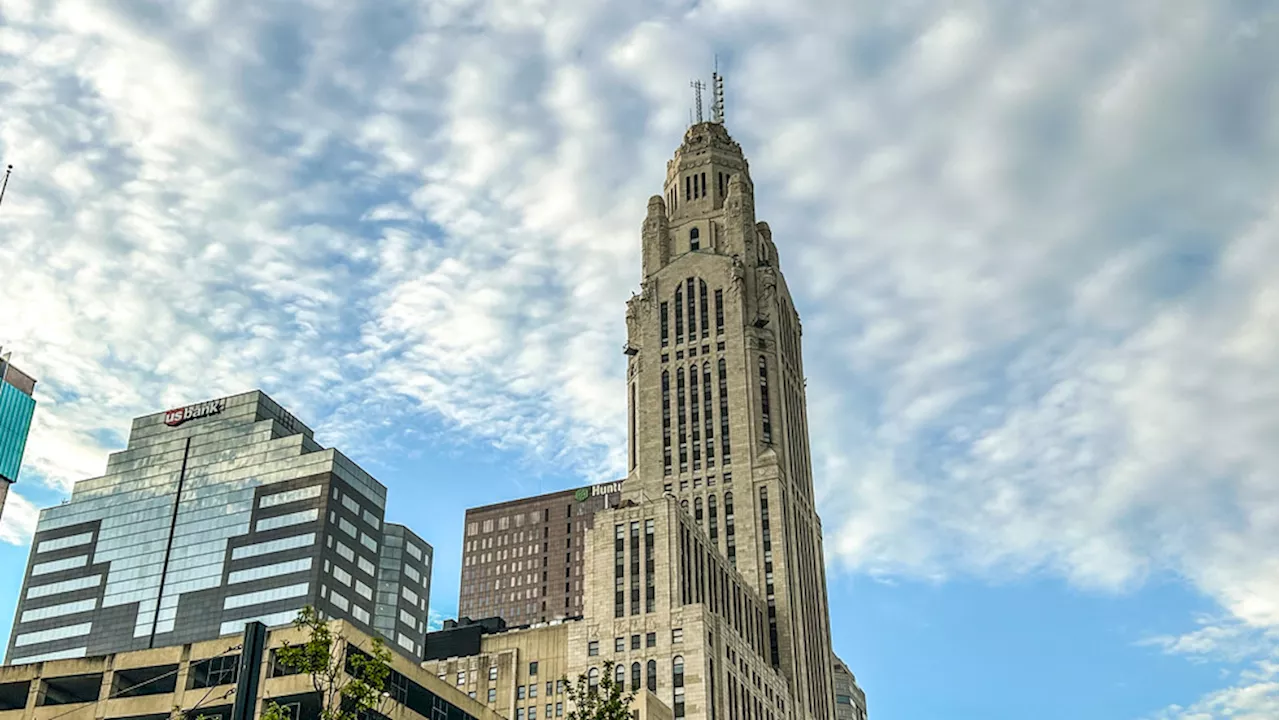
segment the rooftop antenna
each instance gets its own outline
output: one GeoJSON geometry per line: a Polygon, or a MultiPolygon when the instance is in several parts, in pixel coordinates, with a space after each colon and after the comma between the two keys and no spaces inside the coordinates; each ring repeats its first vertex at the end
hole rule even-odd
{"type": "Polygon", "coordinates": [[[3,180],[3,184],[0,184],[0,203],[2,203],[5,191],[13,167],[10,163],[7,167],[3,180]]]}
{"type": "Polygon", "coordinates": [[[699,125],[704,122],[702,94],[702,90],[707,86],[700,80],[691,81],[690,86],[695,90],[695,100],[696,120],[699,125]]]}
{"type": "Polygon", "coordinates": [[[718,55],[716,55],[714,65],[712,89],[713,93],[712,114],[712,123],[724,124],[724,77],[718,73],[718,55]]]}

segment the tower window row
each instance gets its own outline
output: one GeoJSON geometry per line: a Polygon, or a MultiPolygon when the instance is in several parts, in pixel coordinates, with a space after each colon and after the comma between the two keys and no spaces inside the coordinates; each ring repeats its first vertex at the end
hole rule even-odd
{"type": "MultiPolygon", "coordinates": [[[[699,496],[695,497],[693,503],[693,515],[697,526],[705,529],[713,546],[720,550],[720,536],[719,517],[716,494],[712,493],[706,496],[705,516],[706,524],[704,528],[704,513],[703,498],[699,496]]],[[[736,568],[736,531],[732,490],[723,495],[724,527],[724,554],[730,566],[736,568]]],[[[689,501],[686,499],[681,501],[682,508],[689,511],[689,501]]]]}
{"type": "Polygon", "coordinates": [[[682,605],[705,604],[709,611],[718,615],[764,660],[768,659],[764,611],[744,587],[716,550],[707,546],[702,539],[702,535],[691,528],[682,520],[679,530],[679,561],[680,601],[682,605]]]}
{"type": "MultiPolygon", "coordinates": [[[[664,370],[661,377],[663,450],[664,475],[672,475],[678,466],[679,473],[702,471],[703,467],[712,468],[716,463],[715,424],[713,410],[716,406],[715,397],[712,391],[712,374],[710,361],[675,369],[675,396],[673,409],[671,393],[671,370],[664,370]]],[[[719,392],[720,436],[720,452],[722,464],[727,465],[731,462],[730,450],[726,360],[720,357],[716,362],[717,385],[719,392]]]]}
{"type": "MultiPolygon", "coordinates": [[[[678,284],[675,291],[673,303],[661,302],[659,307],[660,343],[663,348],[673,343],[679,345],[688,342],[693,343],[710,337],[712,313],[714,307],[714,329],[717,337],[724,335],[724,323],[723,290],[717,289],[711,294],[704,279],[688,278],[685,282],[678,284]],[[670,330],[674,323],[674,340],[670,330]],[[670,316],[674,309],[674,322],[670,316]]],[[[696,250],[697,228],[691,230],[691,247],[696,250]]]]}

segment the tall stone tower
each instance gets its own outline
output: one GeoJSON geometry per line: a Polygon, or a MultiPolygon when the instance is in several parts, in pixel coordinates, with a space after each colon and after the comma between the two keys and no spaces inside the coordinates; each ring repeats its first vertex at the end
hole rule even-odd
{"type": "Polygon", "coordinates": [[[623,496],[642,503],[670,495],[691,514],[711,543],[767,603],[767,657],[788,681],[797,717],[834,718],[830,634],[820,518],[815,507],[807,424],[800,323],[780,267],[778,252],[767,223],[757,221],[748,164],[739,145],[728,135],[717,106],[715,121],[691,125],[668,167],[663,194],[651,197],[643,229],[641,293],[628,301],[628,473],[623,496]]]}

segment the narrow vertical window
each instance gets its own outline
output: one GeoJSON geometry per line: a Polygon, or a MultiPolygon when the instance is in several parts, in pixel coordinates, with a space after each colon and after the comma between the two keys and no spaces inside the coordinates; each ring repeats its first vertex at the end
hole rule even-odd
{"type": "Polygon", "coordinates": [[[689,278],[686,283],[687,291],[687,312],[688,338],[691,343],[695,341],[697,337],[696,322],[696,309],[695,282],[693,278],[689,278]]]}
{"type": "Polygon", "coordinates": [[[668,306],[668,302],[660,302],[660,338],[662,347],[667,347],[669,343],[669,327],[668,306]]]}
{"type": "Polygon", "coordinates": [[[720,289],[716,289],[714,293],[715,314],[716,322],[716,334],[719,336],[724,334],[724,322],[723,291],[720,289]]]}
{"type": "Polygon", "coordinates": [[[646,687],[651,692],[656,692],[657,688],[657,665],[656,660],[651,659],[646,662],[646,687]]]}
{"type": "Polygon", "coordinates": [[[713,544],[718,547],[718,529],[717,506],[716,495],[712,494],[707,497],[708,528],[709,532],[709,536],[713,544]]]}
{"type": "Polygon", "coordinates": [[[654,520],[645,520],[645,613],[651,613],[656,610],[655,565],[655,533],[654,520]]]}
{"type": "Polygon", "coordinates": [[[696,524],[700,527],[702,527],[704,518],[703,501],[701,497],[696,497],[694,500],[694,515],[696,524]]]}
{"type": "Polygon", "coordinates": [[[692,199],[692,194],[691,177],[686,175],[685,180],[685,196],[687,201],[692,199]]]}
{"type": "Polygon", "coordinates": [[[664,474],[670,476],[672,469],[672,421],[670,375],[668,371],[663,371],[661,378],[662,396],[662,415],[664,474]]]}
{"type": "Polygon", "coordinates": [[[677,345],[683,342],[684,326],[683,283],[677,286],[674,299],[675,313],[675,342],[677,345]]]}
{"type": "Polygon", "coordinates": [[[720,424],[721,458],[723,465],[731,464],[729,425],[729,408],[727,386],[726,359],[720,358],[717,365],[720,405],[720,424]]]}
{"type": "Polygon", "coordinates": [[[689,368],[690,416],[691,443],[693,466],[695,472],[701,470],[701,424],[699,414],[698,369],[695,364],[689,368]]]}
{"type": "Polygon", "coordinates": [[[735,522],[733,498],[733,492],[726,492],[724,496],[725,527],[726,541],[726,554],[731,566],[736,567],[736,551],[735,522]]]}
{"type": "Polygon", "coordinates": [[[600,673],[599,668],[595,667],[589,668],[588,677],[588,686],[593,692],[598,686],[600,673]]]}
{"type": "Polygon", "coordinates": [[[634,692],[640,690],[641,678],[641,666],[639,662],[633,662],[631,666],[631,690],[634,692]]]}
{"type": "Polygon", "coordinates": [[[762,439],[765,444],[772,444],[772,426],[770,409],[767,364],[765,357],[761,355],[758,359],[759,381],[761,400],[762,439]]]}
{"type": "MultiPolygon", "coordinates": [[[[615,618],[620,618],[624,616],[624,564],[625,560],[624,537],[625,530],[623,524],[616,524],[615,529],[614,558],[615,568],[615,618]]],[[[569,588],[566,582],[566,590],[569,588]]]]}
{"type": "Polygon", "coordinates": [[[701,193],[704,197],[706,194],[706,173],[703,171],[700,175],[701,193]]]}
{"type": "Polygon", "coordinates": [[[700,236],[698,227],[695,227],[690,230],[689,237],[689,243],[690,251],[694,251],[699,250],[700,244],[700,236]]]}
{"type": "Polygon", "coordinates": [[[684,661],[682,656],[676,655],[672,661],[673,683],[673,715],[676,719],[685,717],[684,661]]]}
{"type": "Polygon", "coordinates": [[[713,415],[710,364],[704,362],[702,370],[703,376],[703,415],[706,464],[708,468],[715,467],[715,448],[713,434],[713,415]]]}
{"type": "Polygon", "coordinates": [[[688,453],[686,427],[686,390],[685,371],[680,367],[677,371],[677,414],[676,418],[679,466],[679,470],[682,474],[688,470],[688,453]]]}
{"type": "Polygon", "coordinates": [[[640,546],[640,530],[638,521],[632,521],[629,525],[630,555],[630,615],[637,615],[641,613],[640,596],[640,557],[641,553],[640,546]]]}
{"type": "Polygon", "coordinates": [[[768,609],[770,650],[771,662],[775,668],[779,665],[778,635],[772,553],[771,527],[767,488],[761,487],[759,491],[759,501],[762,545],[765,559],[765,578],[766,600],[768,609]]]}
{"type": "Polygon", "coordinates": [[[706,339],[709,335],[709,316],[708,289],[705,281],[699,280],[699,287],[700,311],[700,321],[701,337],[706,339]]]}
{"type": "Polygon", "coordinates": [[[631,440],[630,469],[633,470],[637,467],[638,440],[636,436],[637,426],[637,388],[634,382],[631,384],[630,411],[630,436],[631,440]]]}

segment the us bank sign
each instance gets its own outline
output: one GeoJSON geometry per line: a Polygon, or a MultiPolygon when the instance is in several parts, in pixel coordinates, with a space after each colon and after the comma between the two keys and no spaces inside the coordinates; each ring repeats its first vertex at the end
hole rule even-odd
{"type": "Polygon", "coordinates": [[[172,427],[176,427],[189,420],[215,415],[221,413],[225,407],[225,399],[219,399],[170,410],[165,413],[164,420],[165,424],[172,427]]]}

